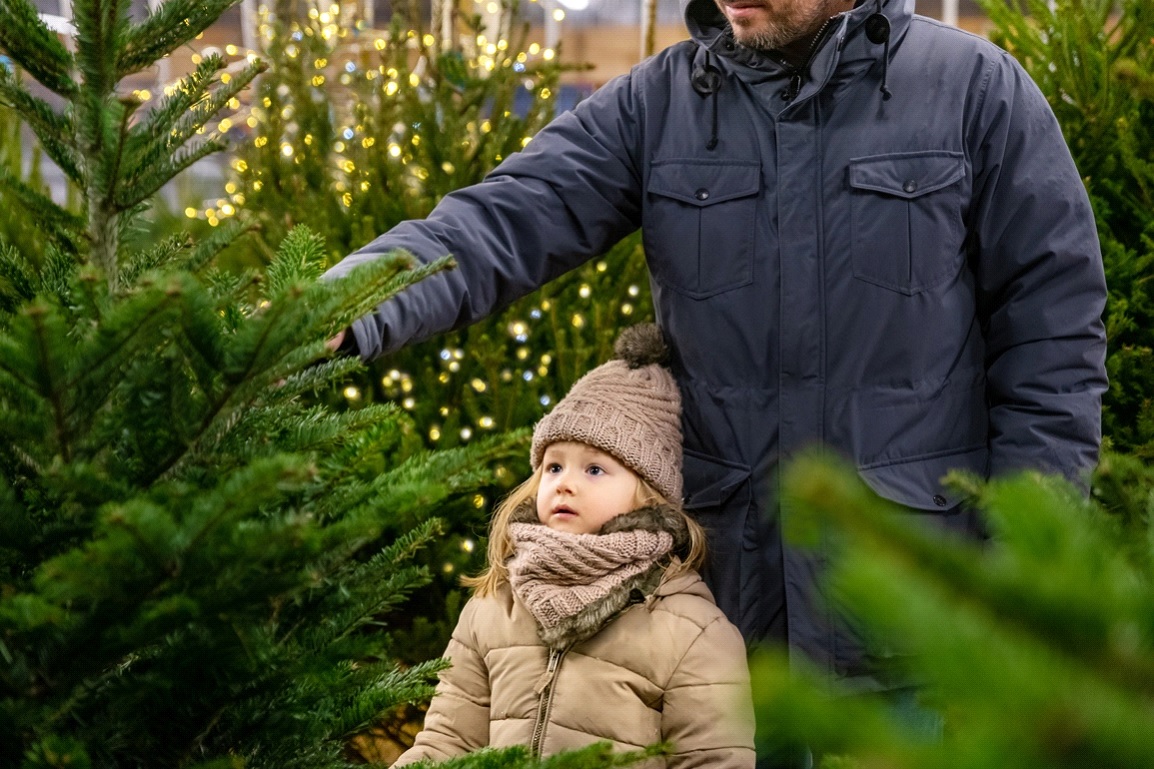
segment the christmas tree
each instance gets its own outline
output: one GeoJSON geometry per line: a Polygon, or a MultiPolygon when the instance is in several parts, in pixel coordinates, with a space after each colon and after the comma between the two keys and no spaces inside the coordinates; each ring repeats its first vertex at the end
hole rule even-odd
{"type": "MultiPolygon", "coordinates": [[[[233,161],[227,202],[202,214],[212,223],[237,215],[258,222],[263,233],[274,235],[300,222],[325,235],[337,260],[405,219],[423,217],[450,191],[479,181],[505,157],[521,148],[553,116],[562,72],[581,68],[560,62],[558,52],[531,41],[516,4],[501,3],[500,12],[485,19],[440,4],[431,25],[414,5],[396,5],[387,31],[372,31],[350,5],[297,6],[283,1],[261,20],[260,35],[269,64],[251,108],[228,118],[228,126],[248,126],[252,132],[233,161]]],[[[391,400],[409,412],[428,447],[457,446],[486,435],[530,425],[584,372],[608,358],[620,327],[652,317],[644,258],[637,236],[628,238],[602,258],[469,329],[400,351],[380,362],[349,391],[351,405],[391,400]]]]}
{"type": "Polygon", "coordinates": [[[182,232],[140,249],[128,246],[152,195],[189,165],[224,146],[204,129],[261,68],[256,61],[225,79],[220,58],[208,57],[152,106],[122,81],[189,41],[232,3],[173,0],[142,20],[132,19],[127,0],[80,0],[74,4],[75,47],[62,44],[25,0],[7,0],[0,46],[53,100],[30,90],[13,70],[0,75],[0,97],[31,127],[42,148],[84,196],[79,212],[58,205],[33,185],[9,173],[4,179],[5,202],[33,219],[46,240],[0,247],[0,759],[4,767],[329,767],[349,764],[348,739],[394,705],[427,697],[438,662],[400,668],[383,617],[429,576],[411,558],[441,530],[431,513],[484,482],[491,456],[520,441],[516,435],[433,456],[413,449],[408,418],[389,404],[335,412],[323,406],[324,395],[361,365],[353,359],[328,360],[325,340],[394,292],[449,263],[442,261],[414,270],[404,255],[383,259],[346,281],[323,283],[324,241],[303,229],[290,230],[265,268],[236,274],[214,266],[214,257],[241,229],[227,225],[196,245],[182,232]]]}
{"type": "Polygon", "coordinates": [[[1112,455],[1100,467],[1092,500],[1062,480],[1029,474],[985,483],[955,478],[985,515],[993,537],[987,545],[943,535],[908,512],[875,497],[851,470],[812,457],[794,465],[786,476],[786,495],[796,513],[791,534],[800,543],[821,541],[834,547],[826,593],[834,605],[850,614],[897,673],[918,684],[916,707],[898,707],[893,698],[853,695],[811,673],[796,674],[782,658],[761,659],[754,672],[760,739],[781,746],[809,746],[827,767],[998,767],[1146,767],[1154,763],[1154,719],[1148,706],[1154,682],[1154,566],[1150,506],[1154,473],[1137,461],[1112,455]],[[910,714],[940,716],[944,730],[928,729],[910,714]]]}
{"type": "Polygon", "coordinates": [[[1104,429],[1115,450],[1136,452],[1147,458],[1154,456],[1154,304],[1149,277],[1154,267],[1154,167],[1150,160],[1154,142],[1154,8],[1143,0],[980,0],[995,26],[991,38],[1018,58],[1046,96],[1059,121],[1089,193],[1097,217],[1109,291],[1106,320],[1109,343],[1108,372],[1112,383],[1104,402],[1104,429]]]}

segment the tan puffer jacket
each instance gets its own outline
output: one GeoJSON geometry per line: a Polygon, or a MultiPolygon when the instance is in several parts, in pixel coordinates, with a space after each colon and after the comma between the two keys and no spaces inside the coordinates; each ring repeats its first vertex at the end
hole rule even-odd
{"type": "Polygon", "coordinates": [[[648,598],[630,606],[592,637],[561,651],[552,651],[540,641],[534,618],[505,585],[494,595],[468,601],[445,653],[453,665],[444,672],[416,743],[393,766],[401,766],[425,759],[441,760],[491,746],[525,745],[544,756],[606,740],[622,751],[668,741],[675,754],[646,767],[744,769],[754,767],[752,703],[744,643],[739,633],[716,606],[700,575],[690,571],[662,582],[648,598]]]}

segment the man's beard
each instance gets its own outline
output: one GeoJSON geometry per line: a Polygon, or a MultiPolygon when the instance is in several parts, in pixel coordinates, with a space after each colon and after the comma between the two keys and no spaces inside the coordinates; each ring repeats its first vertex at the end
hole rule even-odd
{"type": "Polygon", "coordinates": [[[727,21],[736,42],[748,48],[762,51],[779,50],[792,43],[816,32],[826,20],[836,14],[838,0],[824,0],[809,14],[791,14],[784,18],[771,18],[752,28],[735,26],[727,21]]]}

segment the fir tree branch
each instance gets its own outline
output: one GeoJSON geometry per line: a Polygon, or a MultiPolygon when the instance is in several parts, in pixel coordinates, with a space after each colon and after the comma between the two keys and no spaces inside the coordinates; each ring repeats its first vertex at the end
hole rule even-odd
{"type": "Polygon", "coordinates": [[[139,204],[154,194],[173,178],[203,158],[223,150],[228,146],[225,142],[217,139],[211,139],[195,147],[182,150],[175,155],[171,161],[164,161],[150,167],[145,164],[137,165],[141,173],[135,178],[125,180],[115,194],[114,203],[118,210],[127,210],[139,204]]]}
{"type": "Polygon", "coordinates": [[[6,199],[17,205],[40,223],[54,241],[74,251],[78,250],[85,226],[85,220],[58,205],[50,198],[27,185],[17,178],[6,168],[0,166],[0,188],[6,188],[6,199]]]}
{"type": "Polygon", "coordinates": [[[207,237],[201,239],[194,247],[186,260],[181,263],[181,268],[193,273],[198,273],[207,265],[222,251],[243,234],[257,229],[257,225],[232,218],[213,230],[207,237]]]}
{"type": "Polygon", "coordinates": [[[115,70],[117,80],[152,66],[160,59],[192,40],[219,18],[222,13],[237,4],[241,0],[166,0],[139,25],[131,25],[125,30],[122,46],[116,58],[115,70]]]}
{"type": "Polygon", "coordinates": [[[58,38],[39,17],[39,10],[27,0],[0,0],[0,12],[5,20],[0,26],[0,45],[19,66],[47,89],[67,99],[73,98],[79,89],[71,76],[74,59],[58,38]]]}
{"type": "Polygon", "coordinates": [[[116,72],[116,60],[117,52],[129,29],[128,15],[130,6],[129,0],[77,0],[73,6],[73,22],[76,29],[76,62],[85,83],[85,92],[92,100],[86,107],[99,114],[104,100],[113,93],[119,78],[116,72]]]}
{"type": "Polygon", "coordinates": [[[129,260],[121,270],[121,283],[122,287],[134,286],[141,276],[147,272],[165,265],[171,265],[178,260],[180,254],[188,249],[192,245],[190,235],[186,232],[182,232],[168,238],[152,247],[141,252],[129,260]]]}
{"type": "Polygon", "coordinates": [[[82,183],[77,159],[68,141],[73,129],[70,119],[66,116],[58,113],[45,101],[34,96],[22,85],[14,72],[0,68],[0,102],[16,110],[33,131],[47,154],[74,184],[82,183]]]}

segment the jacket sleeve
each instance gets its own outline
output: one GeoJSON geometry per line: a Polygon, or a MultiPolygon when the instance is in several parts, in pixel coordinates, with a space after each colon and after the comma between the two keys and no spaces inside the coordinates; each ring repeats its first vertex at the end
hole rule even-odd
{"type": "Polygon", "coordinates": [[[723,617],[719,617],[704,628],[683,656],[666,689],[662,714],[662,740],[671,743],[674,753],[667,762],[670,769],[689,769],[697,767],[716,769],[752,769],[755,763],[754,744],[754,722],[751,689],[745,646],[739,631],[723,617]]]}
{"type": "Polygon", "coordinates": [[[351,326],[361,357],[371,358],[480,319],[603,252],[638,226],[640,179],[637,160],[640,120],[630,74],[606,84],[572,111],[561,114],[534,137],[525,150],[510,156],[481,183],[448,194],[425,220],[405,221],[334,266],[325,277],[341,277],[354,267],[397,249],[405,249],[424,263],[451,254],[459,268],[426,279],[379,306],[376,312],[351,326]]]}
{"type": "Polygon", "coordinates": [[[970,254],[976,278],[976,303],[985,339],[991,475],[1027,468],[1037,468],[1081,482],[1096,463],[1101,439],[1100,409],[1102,393],[1106,390],[1104,312],[1106,287],[1094,216],[1085,190],[1053,114],[1040,91],[1016,61],[1005,55],[992,65],[971,130],[971,154],[975,171],[970,254]]]}
{"type": "Polygon", "coordinates": [[[440,679],[421,730],[415,738],[413,746],[399,757],[393,766],[398,767],[428,759],[439,761],[472,752],[489,745],[490,690],[487,666],[471,631],[477,616],[477,602],[471,599],[464,609],[448,645],[445,656],[452,664],[439,674],[440,679]]]}

